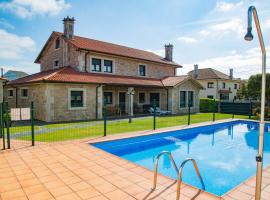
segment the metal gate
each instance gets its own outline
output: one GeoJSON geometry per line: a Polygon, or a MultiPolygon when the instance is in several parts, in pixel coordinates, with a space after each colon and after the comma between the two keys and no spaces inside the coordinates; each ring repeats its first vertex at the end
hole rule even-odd
{"type": "Polygon", "coordinates": [[[35,133],[34,126],[34,107],[32,102],[31,105],[19,108],[10,108],[7,102],[5,102],[0,104],[0,136],[2,141],[1,143],[2,149],[19,148],[29,146],[34,146],[34,131],[35,133]]]}

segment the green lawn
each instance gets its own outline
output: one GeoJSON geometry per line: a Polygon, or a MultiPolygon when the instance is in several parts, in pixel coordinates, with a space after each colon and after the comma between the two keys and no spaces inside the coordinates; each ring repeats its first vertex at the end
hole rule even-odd
{"type": "MultiPolygon", "coordinates": [[[[36,133],[35,136],[36,141],[49,142],[58,141],[62,141],[74,139],[78,139],[95,136],[103,136],[104,131],[103,122],[101,121],[93,121],[91,122],[84,122],[56,124],[45,125],[42,130],[44,133],[36,133]]],[[[128,123],[128,120],[107,121],[107,135],[113,134],[130,132],[148,130],[153,130],[153,117],[146,117],[144,118],[133,118],[132,123],[128,123]]],[[[183,116],[176,116],[156,117],[156,128],[173,127],[173,126],[186,125],[188,119],[187,115],[183,116]]],[[[191,114],[191,124],[209,121],[212,121],[212,113],[201,113],[197,114],[191,114]]],[[[228,119],[233,116],[230,114],[224,114],[216,113],[216,120],[224,119],[228,119]]],[[[235,118],[248,119],[248,116],[235,115],[235,118]]],[[[18,127],[14,127],[14,131],[20,132],[20,129],[25,131],[25,126],[24,129],[18,127]]],[[[20,139],[27,140],[31,140],[30,136],[24,136],[20,139]]],[[[37,128],[34,130],[41,130],[37,128]]]]}

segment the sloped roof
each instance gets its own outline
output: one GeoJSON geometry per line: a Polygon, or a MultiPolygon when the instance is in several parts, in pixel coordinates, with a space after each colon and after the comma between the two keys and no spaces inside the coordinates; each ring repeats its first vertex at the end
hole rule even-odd
{"type": "MultiPolygon", "coordinates": [[[[99,53],[103,53],[112,55],[121,56],[149,61],[165,64],[171,65],[177,67],[182,67],[182,66],[172,61],[168,61],[162,57],[151,52],[137,49],[120,45],[115,44],[101,41],[83,37],[77,36],[76,35],[71,39],[66,41],[73,45],[77,48],[79,49],[91,51],[99,53]]],[[[53,32],[38,56],[35,62],[38,63],[43,51],[44,51],[50,40],[55,37],[63,37],[63,33],[59,32],[53,32]]]]}
{"type": "Polygon", "coordinates": [[[19,79],[10,82],[9,84],[15,85],[18,84],[24,84],[40,82],[57,82],[80,83],[91,83],[100,84],[119,85],[123,85],[146,86],[151,86],[162,87],[163,85],[160,79],[146,78],[126,76],[113,75],[105,74],[99,74],[84,72],[79,72],[74,69],[70,67],[65,67],[57,69],[45,71],[38,73],[19,79]]]}
{"type": "MultiPolygon", "coordinates": [[[[228,75],[214,69],[210,68],[204,68],[202,69],[198,69],[198,77],[196,79],[200,80],[207,79],[230,79],[230,77],[228,75]]],[[[193,70],[188,73],[188,74],[192,76],[193,78],[194,76],[194,70],[193,70]]]]}
{"type": "Polygon", "coordinates": [[[182,75],[180,76],[167,77],[163,79],[162,78],[162,82],[165,87],[172,87],[183,83],[189,80],[190,80],[198,86],[198,87],[203,88],[203,86],[197,81],[190,76],[188,75],[182,75]]]}
{"type": "Polygon", "coordinates": [[[94,84],[115,85],[133,86],[164,87],[172,87],[183,83],[188,80],[193,81],[198,87],[203,88],[198,81],[193,79],[187,75],[171,77],[167,77],[163,79],[159,79],[142,77],[124,76],[108,74],[100,74],[96,73],[80,72],[71,67],[64,67],[60,68],[41,72],[11,81],[8,84],[12,85],[27,84],[43,82],[47,82],[70,83],[94,84]]]}

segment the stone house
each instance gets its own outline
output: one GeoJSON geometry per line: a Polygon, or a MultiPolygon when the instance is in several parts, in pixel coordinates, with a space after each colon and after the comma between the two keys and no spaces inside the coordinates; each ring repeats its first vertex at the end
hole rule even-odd
{"type": "Polygon", "coordinates": [[[100,119],[103,117],[103,105],[105,100],[109,110],[114,114],[134,114],[148,112],[144,110],[149,107],[156,101],[157,106],[164,110],[169,110],[174,114],[186,112],[190,104],[192,112],[199,112],[199,91],[203,88],[200,83],[188,75],[180,76],[176,76],[176,69],[183,67],[173,61],[173,45],[165,45],[165,58],[159,56],[150,52],[105,42],[82,37],[74,35],[74,18],[64,18],[64,33],[54,32],[53,31],[34,63],[40,63],[40,72],[9,82],[5,88],[5,99],[13,107],[22,107],[29,106],[32,100],[35,104],[35,115],[37,119],[49,122],[100,119]]]}
{"type": "Polygon", "coordinates": [[[234,78],[233,75],[233,69],[230,69],[229,74],[229,75],[223,73],[217,70],[210,68],[198,69],[198,65],[194,65],[194,70],[190,71],[188,74],[198,81],[205,88],[201,90],[200,89],[199,97],[202,98],[209,98],[214,99],[212,98],[219,99],[225,101],[231,101],[235,100],[237,95],[237,91],[240,89],[241,81],[239,78],[234,78]]]}

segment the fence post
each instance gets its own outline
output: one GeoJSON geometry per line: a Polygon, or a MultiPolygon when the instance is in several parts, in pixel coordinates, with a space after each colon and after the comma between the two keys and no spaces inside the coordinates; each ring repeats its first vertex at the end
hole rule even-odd
{"type": "Polygon", "coordinates": [[[214,104],[213,117],[213,122],[215,122],[215,116],[217,105],[216,104],[216,100],[214,98],[214,104]]]}
{"type": "Polygon", "coordinates": [[[188,104],[188,125],[190,125],[190,104],[188,104]]]}
{"type": "Polygon", "coordinates": [[[9,118],[11,117],[10,114],[8,104],[8,102],[6,102],[4,108],[5,121],[6,125],[7,133],[7,148],[10,149],[10,130],[9,128],[11,119],[9,118]]]}
{"type": "Polygon", "coordinates": [[[3,150],[5,150],[5,132],[3,118],[3,103],[1,103],[0,110],[0,119],[1,131],[0,129],[3,141],[3,150]]]}
{"type": "Polygon", "coordinates": [[[104,105],[103,110],[104,108],[103,112],[104,126],[104,136],[108,135],[107,134],[107,126],[106,128],[107,124],[107,121],[106,114],[107,116],[106,111],[106,101],[104,98],[104,105]]]}
{"type": "MultiPolygon", "coordinates": [[[[233,108],[232,118],[233,120],[234,118],[234,114],[235,116],[234,111],[234,110],[233,108]]],[[[234,108],[234,99],[233,101],[233,106],[234,108]]]]}
{"type": "Polygon", "coordinates": [[[30,114],[31,124],[31,132],[32,146],[36,145],[35,144],[35,140],[34,129],[34,102],[31,102],[30,114]]]}
{"type": "Polygon", "coordinates": [[[154,106],[153,104],[154,109],[153,120],[153,128],[155,131],[156,127],[156,99],[154,99],[154,106]]]}
{"type": "Polygon", "coordinates": [[[251,119],[252,113],[252,102],[250,98],[250,108],[249,115],[249,119],[251,119]]]}

